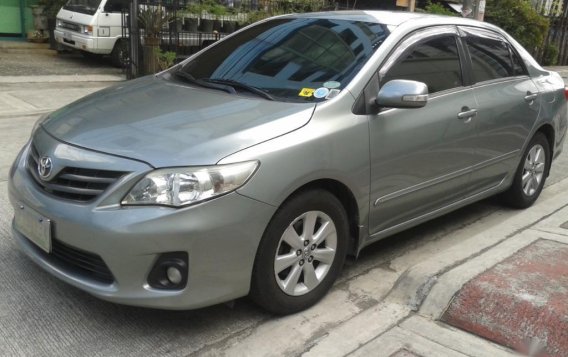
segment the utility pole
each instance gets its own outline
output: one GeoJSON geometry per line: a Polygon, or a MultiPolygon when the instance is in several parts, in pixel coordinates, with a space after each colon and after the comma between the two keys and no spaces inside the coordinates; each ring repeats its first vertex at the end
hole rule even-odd
{"type": "Polygon", "coordinates": [[[473,0],[463,0],[462,11],[462,16],[468,18],[474,17],[473,16],[473,0]]]}
{"type": "Polygon", "coordinates": [[[474,14],[473,18],[478,20],[483,22],[485,10],[486,0],[474,0],[474,14]]]}
{"type": "Polygon", "coordinates": [[[462,12],[462,16],[468,18],[473,18],[482,21],[484,17],[486,0],[463,0],[462,12]]]}
{"type": "Polygon", "coordinates": [[[138,55],[139,41],[140,37],[138,27],[138,11],[139,9],[138,0],[132,0],[130,4],[129,20],[129,31],[128,35],[130,40],[129,52],[130,62],[130,75],[134,78],[138,77],[139,53],[138,55]]]}

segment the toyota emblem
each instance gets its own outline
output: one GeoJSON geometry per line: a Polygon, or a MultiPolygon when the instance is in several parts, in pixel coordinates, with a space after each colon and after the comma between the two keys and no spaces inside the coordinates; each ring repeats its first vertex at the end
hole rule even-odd
{"type": "Polygon", "coordinates": [[[52,169],[52,161],[50,157],[44,157],[41,157],[38,163],[37,170],[39,175],[43,180],[47,179],[51,173],[52,169]]]}

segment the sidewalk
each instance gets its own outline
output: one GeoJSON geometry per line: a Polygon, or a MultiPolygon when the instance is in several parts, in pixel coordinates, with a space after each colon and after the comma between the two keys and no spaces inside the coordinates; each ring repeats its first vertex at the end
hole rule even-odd
{"type": "Polygon", "coordinates": [[[477,235],[464,240],[462,244],[417,264],[402,275],[389,295],[382,304],[331,331],[314,346],[307,355],[312,356],[446,356],[514,356],[518,354],[540,356],[568,356],[568,179],[548,188],[534,206],[477,235]],[[391,326],[384,328],[384,322],[391,319],[391,326]],[[372,329],[381,324],[382,328],[372,329]]]}

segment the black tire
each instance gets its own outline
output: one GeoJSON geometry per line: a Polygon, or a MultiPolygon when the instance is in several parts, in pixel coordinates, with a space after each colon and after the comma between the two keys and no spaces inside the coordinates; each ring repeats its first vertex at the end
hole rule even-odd
{"type": "Polygon", "coordinates": [[[253,271],[250,296],[259,305],[270,312],[281,315],[294,313],[305,309],[315,304],[328,292],[337,278],[344,264],[349,235],[348,219],[344,208],[340,201],[330,192],[323,190],[311,190],[295,195],[284,203],[275,214],[269,224],[263,236],[257,252],[253,271]],[[292,275],[292,269],[301,269],[295,284],[300,291],[296,296],[286,293],[281,285],[285,279],[276,274],[276,260],[277,254],[290,254],[300,252],[297,259],[304,261],[292,264],[289,268],[282,270],[279,274],[286,274],[286,270],[290,269],[288,274],[292,275]],[[336,234],[326,234],[317,246],[311,243],[316,242],[315,237],[307,246],[301,237],[306,235],[298,225],[309,225],[307,215],[315,216],[313,232],[318,233],[330,232],[334,225],[336,234]],[[300,246],[304,245],[304,249],[297,249],[288,244],[283,240],[284,233],[288,228],[293,229],[299,238],[300,246]],[[319,271],[321,279],[312,289],[307,286],[313,284],[313,279],[310,284],[303,277],[309,272],[305,269],[313,269],[315,279],[319,271]],[[318,252],[327,251],[335,244],[335,255],[326,262],[318,260],[318,252]],[[287,247],[291,248],[289,252],[281,251],[287,247]]]}
{"type": "Polygon", "coordinates": [[[111,53],[111,62],[113,66],[120,68],[125,68],[129,63],[129,59],[128,44],[126,39],[118,39],[115,44],[113,49],[111,53]]]}
{"type": "MultiPolygon", "coordinates": [[[[537,132],[531,140],[525,151],[517,168],[513,182],[511,186],[502,196],[504,203],[511,207],[521,209],[529,207],[537,200],[544,186],[549,170],[551,162],[551,157],[550,146],[548,141],[544,134],[537,132]],[[542,173],[542,177],[537,185],[535,180],[528,194],[524,188],[523,181],[523,175],[529,175],[529,177],[534,177],[535,171],[532,171],[530,165],[528,169],[524,168],[531,151],[541,149],[542,155],[544,155],[544,165],[541,165],[542,173]]],[[[536,168],[532,166],[532,170],[536,168]]]]}

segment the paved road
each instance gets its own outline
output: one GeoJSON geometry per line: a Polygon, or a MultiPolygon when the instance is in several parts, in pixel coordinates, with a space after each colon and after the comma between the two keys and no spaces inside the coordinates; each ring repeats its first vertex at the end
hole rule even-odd
{"type": "MultiPolygon", "coordinates": [[[[0,86],[0,99],[12,103],[12,97],[22,102],[10,108],[0,105],[0,287],[0,356],[26,356],[41,355],[74,356],[82,354],[94,356],[163,356],[185,356],[191,354],[218,355],[296,355],[309,352],[312,347],[346,322],[371,311],[378,311],[382,319],[372,322],[381,325],[404,314],[404,307],[381,309],[381,301],[397,280],[408,268],[440,251],[459,245],[463,239],[480,233],[519,213],[502,207],[494,200],[483,201],[375,244],[364,251],[356,262],[350,261],[330,294],[318,305],[302,313],[282,318],[272,316],[259,309],[246,299],[240,299],[232,305],[221,305],[194,311],[171,312],[121,306],[98,300],[53,278],[38,268],[19,252],[10,236],[10,223],[12,212],[7,200],[7,170],[18,149],[26,142],[31,127],[41,113],[108,85],[109,83],[12,84],[0,86]]],[[[564,147],[567,153],[563,155],[553,169],[547,185],[553,185],[568,176],[568,147],[564,147]]],[[[374,326],[362,326],[360,334],[374,326]]]]}
{"type": "Polygon", "coordinates": [[[112,66],[108,57],[94,59],[90,58],[86,58],[77,52],[64,52],[59,54],[55,51],[49,50],[47,44],[34,44],[22,42],[6,41],[0,41],[0,76],[20,76],[43,75],[111,74],[121,74],[122,70],[112,66]]]}

